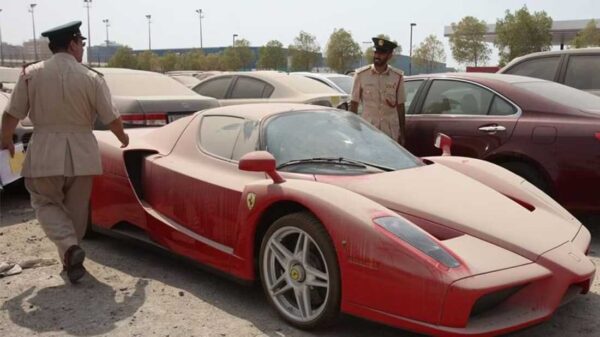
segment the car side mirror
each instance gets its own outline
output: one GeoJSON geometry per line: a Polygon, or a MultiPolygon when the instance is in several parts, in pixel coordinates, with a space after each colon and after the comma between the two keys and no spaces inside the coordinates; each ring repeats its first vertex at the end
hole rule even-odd
{"type": "Polygon", "coordinates": [[[438,133],[435,140],[434,146],[437,148],[442,150],[442,156],[451,156],[452,137],[451,139],[451,137],[447,135],[442,133],[438,133]]]}
{"type": "Polygon", "coordinates": [[[255,151],[246,154],[241,158],[238,164],[238,168],[243,171],[258,172],[264,172],[276,183],[281,183],[286,181],[280,176],[276,170],[276,161],[272,154],[266,151],[255,151]]]}

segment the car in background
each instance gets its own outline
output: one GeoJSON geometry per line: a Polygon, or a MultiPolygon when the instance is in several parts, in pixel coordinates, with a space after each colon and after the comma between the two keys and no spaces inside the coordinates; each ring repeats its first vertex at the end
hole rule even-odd
{"type": "Polygon", "coordinates": [[[438,133],[444,133],[453,139],[452,151],[453,155],[483,159],[499,165],[523,177],[552,196],[562,205],[573,212],[600,212],[600,154],[600,97],[557,83],[528,77],[498,74],[472,73],[413,75],[406,78],[405,86],[407,95],[406,148],[419,157],[438,154],[439,150],[433,146],[433,140],[438,133]]]}
{"type": "Polygon", "coordinates": [[[9,94],[13,90],[18,78],[21,71],[21,68],[4,67],[0,67],[0,91],[8,92],[9,94]]]}
{"type": "Polygon", "coordinates": [[[215,75],[223,73],[222,71],[215,71],[211,70],[207,71],[195,70],[180,70],[176,71],[170,71],[165,73],[166,75],[173,76],[191,76],[196,78],[200,80],[202,80],[215,75]]]}
{"type": "Polygon", "coordinates": [[[244,104],[267,103],[303,103],[333,107],[347,110],[349,95],[340,92],[326,85],[305,77],[276,71],[254,71],[250,72],[229,72],[216,75],[204,80],[192,89],[198,94],[218,99],[222,106],[244,104]]]}
{"type": "MultiPolygon", "coordinates": [[[[13,140],[14,144],[23,142],[25,149],[30,139],[33,131],[33,127],[30,124],[29,120],[27,118],[25,121],[19,121],[13,135],[13,140]],[[26,126],[22,123],[25,122],[26,126]]],[[[0,92],[0,117],[4,112],[7,107],[10,98],[10,94],[4,92],[0,92]]]]}
{"type": "Polygon", "coordinates": [[[588,256],[591,238],[590,232],[552,199],[520,177],[486,161],[448,156],[417,158],[359,116],[347,111],[314,105],[273,103],[229,106],[207,110],[179,120],[162,128],[131,130],[129,147],[123,149],[111,133],[96,131],[104,172],[93,181],[90,228],[121,236],[131,237],[185,256],[246,283],[261,282],[269,305],[286,321],[301,329],[331,325],[341,312],[434,336],[493,336],[533,325],[549,319],[559,306],[590,291],[596,269],[588,256]]]}
{"type": "Polygon", "coordinates": [[[600,48],[584,48],[580,49],[573,49],[533,53],[513,59],[510,63],[498,71],[500,73],[534,77],[556,82],[595,94],[600,96],[600,48]]]}
{"type": "Polygon", "coordinates": [[[328,86],[342,93],[350,95],[352,91],[353,83],[353,77],[346,75],[334,73],[323,73],[301,72],[292,72],[291,75],[299,75],[315,80],[328,86]]]}
{"type": "Polygon", "coordinates": [[[155,72],[115,68],[96,68],[98,72],[102,73],[110,90],[113,100],[121,115],[124,125],[128,127],[143,126],[157,126],[164,125],[184,116],[189,115],[197,111],[219,106],[218,101],[213,98],[200,96],[179,82],[165,75],[155,72]]]}
{"type": "Polygon", "coordinates": [[[175,74],[168,74],[168,76],[169,76],[187,87],[191,89],[201,82],[199,79],[191,75],[187,75],[181,74],[183,75],[175,74]]]}

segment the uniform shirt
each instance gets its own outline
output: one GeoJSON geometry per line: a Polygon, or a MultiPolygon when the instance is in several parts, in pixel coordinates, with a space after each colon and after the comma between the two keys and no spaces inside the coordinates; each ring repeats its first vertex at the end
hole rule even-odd
{"type": "Polygon", "coordinates": [[[403,74],[401,70],[396,69],[388,65],[387,69],[381,73],[377,72],[373,64],[360,69],[355,73],[352,95],[352,101],[362,103],[363,107],[362,117],[396,141],[398,139],[400,130],[400,124],[396,107],[405,102],[405,94],[403,74]]]}
{"type": "Polygon", "coordinates": [[[72,55],[65,53],[57,53],[47,60],[24,68],[17,82],[5,112],[21,120],[29,116],[34,128],[33,135],[29,143],[22,171],[24,177],[72,176],[95,175],[102,173],[101,161],[97,142],[92,132],[97,116],[103,124],[108,124],[118,118],[119,114],[112,102],[109,90],[101,75],[77,62],[72,55]]]}

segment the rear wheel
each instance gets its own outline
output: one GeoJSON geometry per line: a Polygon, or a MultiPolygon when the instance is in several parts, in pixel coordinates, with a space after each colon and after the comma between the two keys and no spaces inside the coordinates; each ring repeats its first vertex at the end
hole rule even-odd
{"type": "Polygon", "coordinates": [[[308,329],[328,325],[336,319],[340,311],[341,287],[339,268],[335,251],[330,238],[324,227],[315,217],[308,213],[303,212],[287,215],[277,220],[267,231],[261,245],[259,260],[259,267],[262,285],[268,300],[282,318],[300,328],[308,329]]]}
{"type": "Polygon", "coordinates": [[[550,185],[546,179],[541,175],[539,171],[530,165],[526,163],[520,162],[506,162],[499,165],[525,179],[538,188],[544,192],[548,194],[550,190],[550,185]]]}

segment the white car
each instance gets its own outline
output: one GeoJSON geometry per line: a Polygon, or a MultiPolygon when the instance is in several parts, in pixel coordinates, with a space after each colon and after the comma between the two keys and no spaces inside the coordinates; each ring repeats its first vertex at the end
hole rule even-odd
{"type": "Polygon", "coordinates": [[[324,84],[342,93],[350,95],[352,90],[353,84],[353,77],[346,75],[334,73],[322,73],[300,72],[294,72],[290,74],[299,75],[315,80],[324,84]]]}
{"type": "Polygon", "coordinates": [[[230,72],[216,75],[204,80],[192,89],[200,95],[217,98],[222,106],[243,104],[262,103],[303,103],[333,107],[347,110],[349,95],[342,93],[326,85],[305,77],[276,71],[255,71],[251,72],[230,72]]]}

